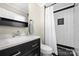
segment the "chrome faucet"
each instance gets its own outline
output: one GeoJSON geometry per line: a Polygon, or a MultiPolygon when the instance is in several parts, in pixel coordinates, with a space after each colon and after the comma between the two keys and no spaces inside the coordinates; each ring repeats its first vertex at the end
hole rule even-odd
{"type": "Polygon", "coordinates": [[[17,31],[17,32],[13,34],[13,37],[20,36],[20,31],[17,31]]]}

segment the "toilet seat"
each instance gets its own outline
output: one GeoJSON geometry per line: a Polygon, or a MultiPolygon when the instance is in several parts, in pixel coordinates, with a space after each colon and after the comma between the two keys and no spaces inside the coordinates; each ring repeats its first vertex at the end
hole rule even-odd
{"type": "Polygon", "coordinates": [[[51,47],[47,46],[48,45],[41,44],[41,52],[44,54],[52,54],[53,51],[51,47]]]}

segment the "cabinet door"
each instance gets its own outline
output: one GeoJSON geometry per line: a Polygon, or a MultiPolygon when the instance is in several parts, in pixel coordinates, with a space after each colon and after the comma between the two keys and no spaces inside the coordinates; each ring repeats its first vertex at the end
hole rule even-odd
{"type": "Polygon", "coordinates": [[[34,40],[30,42],[28,42],[28,44],[29,48],[26,47],[25,49],[26,49],[23,55],[24,56],[40,56],[40,39],[36,39],[38,40],[34,40]]]}
{"type": "Polygon", "coordinates": [[[23,54],[23,56],[40,56],[40,47],[35,47],[37,48],[34,48],[23,54]]]}
{"type": "Polygon", "coordinates": [[[0,56],[12,56],[16,54],[17,54],[20,55],[21,53],[18,48],[18,45],[17,47],[13,47],[6,49],[0,51],[0,56]],[[19,53],[20,54],[18,54],[18,53],[19,53]]]}

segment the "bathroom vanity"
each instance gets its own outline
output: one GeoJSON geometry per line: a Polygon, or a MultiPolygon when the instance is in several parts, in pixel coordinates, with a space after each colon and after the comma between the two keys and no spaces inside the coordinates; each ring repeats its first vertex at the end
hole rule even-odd
{"type": "Polygon", "coordinates": [[[3,44],[5,41],[4,41],[1,45],[0,43],[0,56],[40,56],[40,38],[35,36],[29,36],[25,37],[26,36],[22,37],[19,38],[18,36],[15,40],[15,38],[11,39],[7,39],[6,42],[9,42],[7,43],[3,45],[3,44]]]}

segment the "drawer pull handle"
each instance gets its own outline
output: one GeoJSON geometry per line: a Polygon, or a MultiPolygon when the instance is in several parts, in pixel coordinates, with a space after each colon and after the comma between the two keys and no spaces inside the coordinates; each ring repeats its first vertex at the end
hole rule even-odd
{"type": "Polygon", "coordinates": [[[11,56],[16,56],[22,53],[20,51],[15,54],[11,56]]]}
{"type": "Polygon", "coordinates": [[[34,47],[38,45],[39,44],[36,44],[32,45],[32,47],[34,47]]]}

